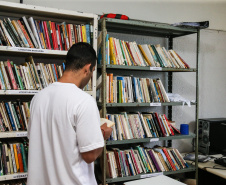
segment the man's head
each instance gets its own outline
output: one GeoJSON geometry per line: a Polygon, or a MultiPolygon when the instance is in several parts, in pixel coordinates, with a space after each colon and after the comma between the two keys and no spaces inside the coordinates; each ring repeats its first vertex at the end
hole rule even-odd
{"type": "Polygon", "coordinates": [[[82,82],[82,88],[86,85],[92,76],[92,74],[95,68],[96,62],[97,56],[96,58],[96,53],[92,46],[91,45],[87,43],[80,42],[75,44],[69,49],[69,50],[66,57],[65,71],[71,71],[76,73],[79,71],[81,72],[82,82]]]}

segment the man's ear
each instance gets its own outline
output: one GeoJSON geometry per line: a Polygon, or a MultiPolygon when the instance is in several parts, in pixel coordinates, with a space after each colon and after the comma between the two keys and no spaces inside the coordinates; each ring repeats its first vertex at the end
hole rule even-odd
{"type": "Polygon", "coordinates": [[[86,64],[84,67],[84,71],[85,73],[89,73],[90,71],[91,64],[86,64]]]}

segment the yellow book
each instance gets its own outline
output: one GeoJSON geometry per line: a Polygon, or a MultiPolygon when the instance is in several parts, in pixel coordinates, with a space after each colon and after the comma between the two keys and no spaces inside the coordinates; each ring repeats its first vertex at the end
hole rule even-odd
{"type": "Polygon", "coordinates": [[[19,164],[17,152],[16,145],[17,144],[13,144],[13,146],[15,158],[16,166],[18,172],[19,170],[19,164]]]}
{"type": "Polygon", "coordinates": [[[116,65],[115,50],[114,46],[113,39],[111,36],[109,39],[110,56],[110,64],[116,65]]]}
{"type": "Polygon", "coordinates": [[[142,45],[138,45],[139,48],[146,62],[146,64],[147,62],[149,66],[153,66],[152,65],[146,54],[141,46],[142,45]]]}
{"type": "Polygon", "coordinates": [[[46,48],[47,50],[44,38],[43,33],[39,33],[41,34],[41,39],[45,50],[46,48]]]}
{"type": "Polygon", "coordinates": [[[87,42],[86,30],[86,26],[84,25],[82,25],[82,32],[83,42],[87,42]]]}

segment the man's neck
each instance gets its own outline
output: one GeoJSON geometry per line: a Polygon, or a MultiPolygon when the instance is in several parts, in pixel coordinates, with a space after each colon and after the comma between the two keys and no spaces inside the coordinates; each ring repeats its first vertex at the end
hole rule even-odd
{"type": "Polygon", "coordinates": [[[65,71],[63,75],[58,81],[58,82],[65,83],[72,83],[76,85],[77,87],[81,88],[81,80],[82,82],[81,78],[81,74],[80,74],[81,72],[79,71],[76,73],[72,71],[65,71]]]}

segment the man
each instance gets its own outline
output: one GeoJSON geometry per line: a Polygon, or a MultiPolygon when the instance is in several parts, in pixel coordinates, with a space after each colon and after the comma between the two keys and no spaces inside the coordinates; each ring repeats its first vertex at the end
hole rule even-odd
{"type": "Polygon", "coordinates": [[[92,185],[96,184],[93,162],[101,154],[104,144],[104,140],[110,136],[112,129],[107,127],[106,124],[100,127],[100,121],[99,112],[94,98],[82,90],[91,78],[96,65],[96,54],[94,49],[88,43],[78,43],[73,45],[67,53],[66,62],[66,68],[62,77],[56,82],[50,85],[35,96],[32,100],[30,108],[31,113],[28,133],[29,140],[28,185],[92,185]]]}

